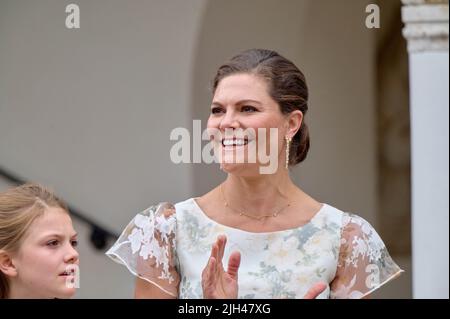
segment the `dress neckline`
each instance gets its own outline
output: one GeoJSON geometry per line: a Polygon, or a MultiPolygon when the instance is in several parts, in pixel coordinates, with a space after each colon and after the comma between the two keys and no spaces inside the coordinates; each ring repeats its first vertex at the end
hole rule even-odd
{"type": "Polygon", "coordinates": [[[226,225],[220,223],[208,216],[198,204],[196,200],[198,198],[190,198],[189,200],[193,206],[197,209],[204,218],[213,223],[220,226],[225,228],[236,232],[240,232],[245,234],[258,235],[271,235],[300,230],[309,225],[313,223],[318,217],[320,215],[325,211],[328,206],[326,203],[321,203],[322,205],[321,207],[314,215],[309,221],[304,224],[297,227],[280,230],[276,231],[266,232],[253,232],[244,230],[234,227],[226,225]]]}

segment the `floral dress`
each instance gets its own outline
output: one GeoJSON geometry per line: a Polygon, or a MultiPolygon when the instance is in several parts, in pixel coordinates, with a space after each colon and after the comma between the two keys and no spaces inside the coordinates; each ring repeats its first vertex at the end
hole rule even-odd
{"type": "Polygon", "coordinates": [[[155,285],[165,292],[177,298],[202,298],[201,275],[210,255],[212,245],[220,234],[227,235],[227,243],[224,255],[225,263],[233,251],[238,250],[241,254],[238,282],[239,289],[238,298],[302,298],[313,285],[322,281],[329,285],[317,298],[360,298],[369,294],[387,282],[399,275],[402,271],[391,258],[382,240],[372,226],[362,218],[339,210],[327,204],[323,204],[321,208],[307,224],[289,230],[261,233],[248,232],[220,224],[209,218],[201,209],[193,198],[176,204],[162,203],[151,207],[136,215],[106,254],[115,261],[126,266],[131,273],[155,285]]]}

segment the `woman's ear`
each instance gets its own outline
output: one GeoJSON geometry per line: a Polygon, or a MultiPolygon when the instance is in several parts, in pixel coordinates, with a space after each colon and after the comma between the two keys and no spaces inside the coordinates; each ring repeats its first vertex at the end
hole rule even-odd
{"type": "Polygon", "coordinates": [[[0,250],[0,271],[6,275],[6,276],[13,277],[17,276],[17,270],[13,262],[12,258],[10,254],[3,250],[0,250]]]}
{"type": "Polygon", "coordinates": [[[299,110],[295,110],[288,115],[287,122],[287,128],[286,135],[292,138],[293,138],[300,128],[303,120],[303,113],[299,110]]]}

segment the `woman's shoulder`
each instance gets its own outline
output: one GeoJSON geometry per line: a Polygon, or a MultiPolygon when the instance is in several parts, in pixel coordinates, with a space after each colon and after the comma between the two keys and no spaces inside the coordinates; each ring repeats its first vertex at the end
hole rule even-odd
{"type": "Polygon", "coordinates": [[[342,223],[343,218],[347,213],[327,203],[323,203],[320,210],[318,212],[314,217],[313,219],[316,219],[317,224],[317,220],[327,224],[330,223],[341,225],[342,223]]]}
{"type": "Polygon", "coordinates": [[[166,222],[170,222],[175,223],[181,219],[188,214],[198,211],[198,206],[194,198],[190,198],[177,202],[155,202],[151,204],[144,209],[135,214],[133,220],[132,218],[131,224],[141,226],[151,223],[152,224],[160,224],[166,222]]]}
{"type": "Polygon", "coordinates": [[[367,219],[360,215],[356,213],[341,210],[330,205],[327,205],[327,209],[331,217],[334,221],[339,223],[341,231],[341,238],[350,240],[348,239],[362,238],[369,239],[377,241],[382,241],[375,229],[372,225],[367,219]]]}
{"type": "Polygon", "coordinates": [[[356,213],[350,212],[342,212],[342,227],[344,231],[357,233],[356,232],[362,233],[360,232],[363,232],[368,233],[374,230],[372,225],[371,224],[367,219],[360,215],[356,213]]]}
{"type": "Polygon", "coordinates": [[[167,219],[172,218],[170,217],[175,217],[176,209],[174,204],[170,202],[157,202],[152,204],[146,208],[140,211],[136,214],[134,219],[139,219],[137,220],[144,218],[148,219],[149,218],[151,219],[159,217],[164,217],[167,219]]]}
{"type": "Polygon", "coordinates": [[[177,202],[165,202],[163,201],[159,202],[155,202],[151,204],[146,208],[138,213],[138,215],[151,216],[157,216],[161,215],[165,216],[176,215],[177,212],[188,209],[192,209],[195,204],[194,198],[190,198],[177,202]]]}
{"type": "Polygon", "coordinates": [[[350,223],[354,223],[359,224],[369,223],[365,218],[361,216],[356,213],[347,211],[346,210],[342,210],[330,204],[326,203],[324,203],[322,208],[321,210],[325,213],[324,215],[336,217],[334,218],[340,219],[343,225],[350,223]]]}
{"type": "Polygon", "coordinates": [[[193,209],[195,206],[195,200],[192,196],[191,198],[185,199],[174,204],[174,209],[175,207],[176,211],[180,211],[188,209],[193,209]]]}
{"type": "Polygon", "coordinates": [[[323,214],[322,213],[323,218],[330,222],[330,221],[339,224],[342,231],[355,233],[358,232],[369,232],[373,230],[373,227],[370,222],[360,215],[356,213],[351,212],[342,210],[331,205],[325,203],[322,208],[323,214]]]}
{"type": "MultiPolygon", "coordinates": [[[[188,215],[190,216],[193,214],[197,216],[205,216],[205,209],[209,212],[214,205],[211,206],[212,203],[217,203],[217,199],[214,195],[214,190],[213,190],[201,196],[193,197],[178,202],[174,205],[177,215],[180,217],[188,215]]],[[[214,209],[211,210],[214,211],[214,209]]]]}

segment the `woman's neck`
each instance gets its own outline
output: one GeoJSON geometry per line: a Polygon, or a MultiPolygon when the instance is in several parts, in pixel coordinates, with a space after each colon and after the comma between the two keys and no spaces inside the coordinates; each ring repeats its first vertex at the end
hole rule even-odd
{"type": "Polygon", "coordinates": [[[270,175],[260,175],[257,177],[242,177],[229,174],[228,177],[221,187],[225,201],[231,206],[240,210],[244,210],[250,214],[256,217],[273,213],[290,203],[292,199],[292,195],[296,193],[298,189],[291,180],[287,170],[270,175]]]}

